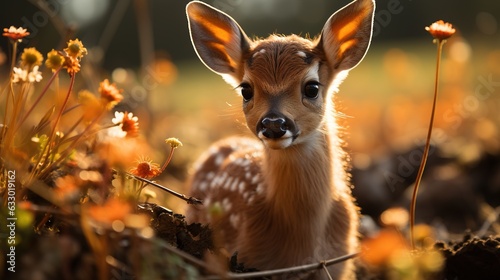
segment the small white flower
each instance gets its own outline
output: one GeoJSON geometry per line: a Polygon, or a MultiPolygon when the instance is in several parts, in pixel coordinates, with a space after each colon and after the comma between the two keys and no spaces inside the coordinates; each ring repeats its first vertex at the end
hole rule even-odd
{"type": "Polygon", "coordinates": [[[34,66],[32,72],[31,71],[28,75],[28,81],[31,83],[36,82],[40,82],[42,79],[42,75],[40,71],[38,71],[39,67],[40,66],[34,66]]]}
{"type": "Polygon", "coordinates": [[[122,138],[126,137],[127,133],[128,132],[123,131],[120,126],[113,126],[107,130],[107,135],[105,136],[112,138],[122,138]]]}
{"type": "Polygon", "coordinates": [[[28,75],[27,71],[21,68],[15,67],[13,69],[12,83],[26,82],[28,75]]]}
{"type": "Polygon", "coordinates": [[[115,111],[115,118],[112,119],[112,122],[115,124],[121,124],[123,121],[125,114],[122,112],[115,111]]]}
{"type": "Polygon", "coordinates": [[[8,30],[9,33],[18,34],[22,34],[26,33],[27,29],[21,27],[17,28],[13,26],[10,26],[10,28],[8,30]]]}

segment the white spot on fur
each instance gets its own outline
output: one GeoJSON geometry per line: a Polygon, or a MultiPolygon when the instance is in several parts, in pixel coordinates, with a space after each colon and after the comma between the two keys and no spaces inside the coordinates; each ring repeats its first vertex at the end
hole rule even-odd
{"type": "Polygon", "coordinates": [[[251,185],[252,183],[253,185],[258,183],[260,181],[260,177],[258,174],[254,176],[251,181],[251,185]]]}
{"type": "Polygon", "coordinates": [[[224,183],[223,188],[227,190],[229,190],[233,181],[236,178],[234,177],[229,177],[224,183]]]}
{"type": "Polygon", "coordinates": [[[252,57],[255,58],[257,55],[265,53],[267,51],[264,49],[259,50],[258,52],[254,53],[252,57]]]}
{"type": "Polygon", "coordinates": [[[227,197],[223,199],[222,204],[222,208],[224,212],[228,212],[230,211],[232,207],[232,203],[230,202],[229,197],[228,199],[227,197]]]}
{"type": "Polygon", "coordinates": [[[215,158],[214,162],[216,166],[220,166],[223,162],[225,158],[223,154],[219,153],[215,158]]]}
{"type": "Polygon", "coordinates": [[[256,189],[257,194],[263,194],[264,192],[264,185],[263,183],[259,183],[256,189]]]}
{"type": "Polygon", "coordinates": [[[209,207],[211,203],[211,197],[208,197],[204,199],[203,203],[205,207],[209,207]]]}
{"type": "Polygon", "coordinates": [[[298,55],[303,58],[306,59],[304,58],[308,58],[307,57],[306,53],[302,51],[298,51],[297,54],[298,55]]]}
{"type": "Polygon", "coordinates": [[[239,193],[243,193],[246,187],[246,185],[244,181],[241,181],[238,186],[238,189],[239,193]]]}
{"type": "Polygon", "coordinates": [[[211,171],[206,174],[206,178],[207,180],[211,180],[215,177],[215,173],[212,171],[211,171]]]}
{"type": "Polygon", "coordinates": [[[229,218],[231,224],[233,228],[237,229],[238,227],[239,229],[240,219],[240,215],[236,214],[231,214],[229,218]]]}
{"type": "Polygon", "coordinates": [[[202,182],[198,185],[198,189],[203,192],[205,192],[207,189],[209,185],[208,182],[204,181],[202,182]]]}
{"type": "Polygon", "coordinates": [[[235,192],[237,190],[239,183],[239,182],[238,178],[233,178],[235,179],[232,183],[230,189],[231,192],[235,192]]]}

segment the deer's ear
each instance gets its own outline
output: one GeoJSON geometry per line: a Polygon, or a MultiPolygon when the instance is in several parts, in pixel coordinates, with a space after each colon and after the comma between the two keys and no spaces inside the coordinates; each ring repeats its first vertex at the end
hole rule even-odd
{"type": "Polygon", "coordinates": [[[333,14],[327,21],[322,31],[320,39],[316,48],[320,49],[325,55],[333,69],[339,71],[352,69],[362,60],[369,47],[372,35],[373,21],[375,6],[374,0],[357,0],[347,5],[333,14]]]}
{"type": "Polygon", "coordinates": [[[249,49],[250,41],[235,20],[226,14],[202,2],[194,1],[188,4],[186,8],[191,39],[197,54],[202,61],[208,68],[217,73],[224,76],[228,75],[235,79],[241,78],[239,73],[243,54],[249,49]]]}

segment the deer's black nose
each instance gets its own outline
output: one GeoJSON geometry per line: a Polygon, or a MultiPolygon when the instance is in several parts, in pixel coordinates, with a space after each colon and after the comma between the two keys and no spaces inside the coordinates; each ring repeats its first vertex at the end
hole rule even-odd
{"type": "Polygon", "coordinates": [[[286,133],[287,129],[287,122],[285,118],[276,114],[269,114],[263,118],[258,126],[258,132],[262,132],[265,137],[271,139],[277,139],[281,137],[286,133]]]}

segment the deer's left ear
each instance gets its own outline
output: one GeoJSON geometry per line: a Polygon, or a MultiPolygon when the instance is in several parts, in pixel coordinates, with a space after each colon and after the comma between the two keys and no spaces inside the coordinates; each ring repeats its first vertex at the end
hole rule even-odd
{"type": "Polygon", "coordinates": [[[369,47],[372,35],[373,21],[375,6],[374,0],[357,0],[347,5],[332,15],[327,21],[322,31],[320,39],[316,48],[323,52],[328,61],[329,65],[333,67],[334,71],[338,71],[349,70],[355,67],[363,58],[369,47]]]}
{"type": "Polygon", "coordinates": [[[244,54],[249,48],[250,41],[236,21],[226,14],[200,1],[191,1],[186,8],[190,33],[193,45],[199,57],[206,66],[213,71],[222,76],[234,86],[238,84],[235,80],[241,79],[241,61],[244,54]]]}

